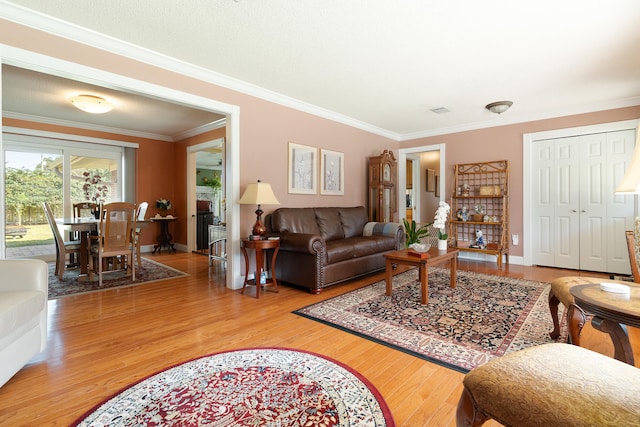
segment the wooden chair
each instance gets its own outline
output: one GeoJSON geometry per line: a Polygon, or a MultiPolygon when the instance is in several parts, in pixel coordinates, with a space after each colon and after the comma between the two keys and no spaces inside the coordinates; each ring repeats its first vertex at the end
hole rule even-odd
{"type": "Polygon", "coordinates": [[[61,281],[65,269],[66,263],[67,255],[75,255],[75,257],[79,259],[81,246],[79,240],[64,241],[56,223],[52,209],[47,202],[43,202],[43,208],[45,215],[53,233],[56,249],[56,261],[55,274],[61,281]]]}
{"type": "Polygon", "coordinates": [[[78,203],[73,205],[74,218],[79,218],[94,217],[94,213],[98,208],[98,204],[94,203],[86,202],[78,203]]]}
{"type": "Polygon", "coordinates": [[[636,231],[626,231],[626,237],[630,263],[631,270],[634,282],[640,283],[640,269],[638,265],[638,261],[640,260],[640,238],[636,238],[636,233],[640,232],[638,225],[636,225],[636,231]]]}
{"type": "MultiPolygon", "coordinates": [[[[140,246],[141,228],[136,226],[135,230],[134,237],[133,235],[135,248],[138,267],[141,268],[141,244],[140,246]]],[[[148,202],[143,202],[138,205],[136,216],[136,221],[144,221],[146,213],[148,206],[148,202]]]]}
{"type": "Polygon", "coordinates": [[[135,280],[135,265],[134,258],[135,246],[133,240],[133,235],[135,228],[136,218],[135,214],[136,208],[134,204],[123,202],[113,202],[103,206],[97,236],[90,236],[92,244],[89,250],[90,254],[89,276],[91,281],[96,272],[99,276],[99,287],[102,285],[107,260],[113,267],[113,271],[126,270],[131,272],[132,280],[135,280]]]}

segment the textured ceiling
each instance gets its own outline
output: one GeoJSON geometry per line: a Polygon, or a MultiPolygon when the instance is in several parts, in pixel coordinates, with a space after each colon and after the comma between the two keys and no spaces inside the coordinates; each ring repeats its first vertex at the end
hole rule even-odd
{"type": "Polygon", "coordinates": [[[640,104],[640,1],[636,0],[542,0],[538,1],[456,0],[384,0],[261,0],[109,0],[12,0],[17,4],[95,31],[299,100],[396,134],[403,138],[640,104]],[[500,117],[484,109],[485,104],[504,99],[514,101],[514,106],[500,117]],[[451,112],[437,115],[429,110],[444,106],[451,112]]]}

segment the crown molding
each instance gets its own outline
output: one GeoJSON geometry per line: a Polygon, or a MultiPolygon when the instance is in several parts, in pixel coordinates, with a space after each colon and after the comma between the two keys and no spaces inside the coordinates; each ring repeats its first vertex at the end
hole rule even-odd
{"type": "Polygon", "coordinates": [[[209,83],[297,110],[385,137],[396,141],[400,140],[400,134],[386,130],[358,120],[269,90],[202,67],[197,66],[177,59],[97,32],[5,1],[0,0],[0,17],[9,21],[57,36],[71,40],[134,60],[171,71],[209,83]]]}
{"type": "Polygon", "coordinates": [[[201,134],[207,132],[221,128],[226,126],[226,118],[222,118],[213,122],[191,129],[185,131],[175,135],[173,135],[173,141],[178,141],[201,134]]]}
{"type": "Polygon", "coordinates": [[[53,125],[70,127],[94,131],[118,134],[120,135],[144,138],[169,142],[174,142],[175,140],[172,136],[136,131],[105,126],[88,124],[87,123],[64,120],[19,113],[3,110],[3,117],[9,118],[53,125]]]}

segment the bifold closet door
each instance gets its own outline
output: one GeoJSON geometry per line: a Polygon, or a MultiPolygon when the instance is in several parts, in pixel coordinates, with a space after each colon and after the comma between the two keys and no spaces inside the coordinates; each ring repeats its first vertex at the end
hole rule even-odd
{"type": "Polygon", "coordinates": [[[615,195],[615,186],[622,176],[633,151],[635,132],[631,130],[538,141],[534,142],[534,184],[532,190],[533,222],[532,226],[534,234],[538,239],[534,244],[533,262],[537,265],[625,274],[630,272],[624,231],[633,226],[634,210],[634,197],[615,195]]]}

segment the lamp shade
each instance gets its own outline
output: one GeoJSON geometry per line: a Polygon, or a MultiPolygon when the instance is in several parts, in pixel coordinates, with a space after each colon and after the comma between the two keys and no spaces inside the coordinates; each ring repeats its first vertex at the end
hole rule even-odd
{"type": "Polygon", "coordinates": [[[618,194],[636,194],[640,193],[640,121],[636,130],[636,142],[631,161],[627,168],[624,176],[621,181],[617,186],[615,192],[618,194]]]}
{"type": "Polygon", "coordinates": [[[255,204],[260,205],[264,204],[275,205],[279,205],[279,202],[274,194],[270,184],[258,181],[257,183],[252,183],[248,184],[242,196],[239,201],[240,204],[255,204]]]}

